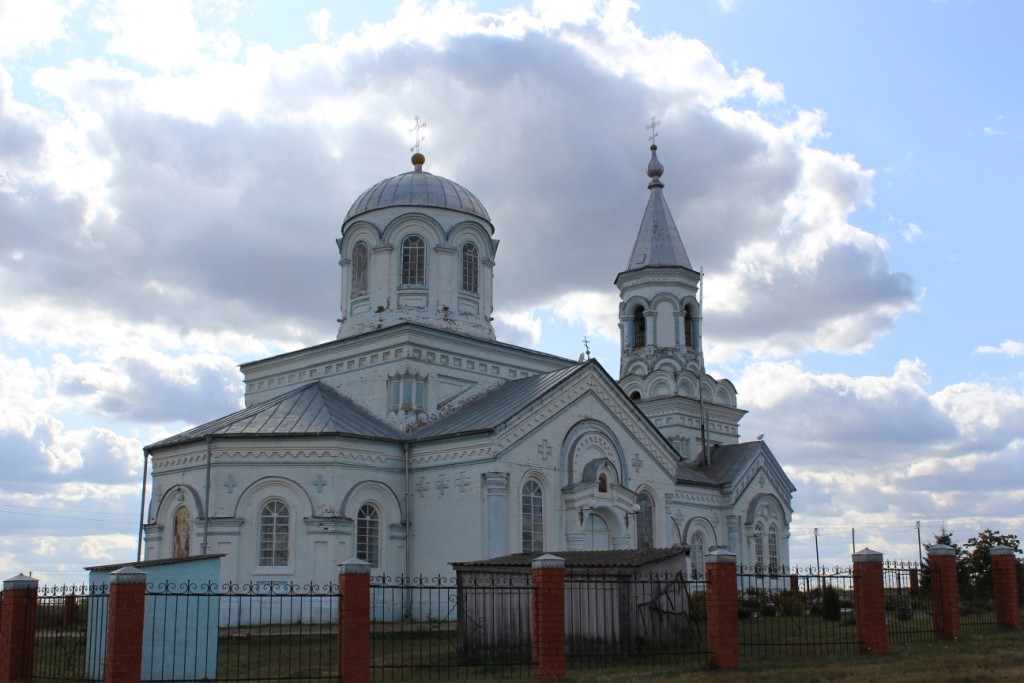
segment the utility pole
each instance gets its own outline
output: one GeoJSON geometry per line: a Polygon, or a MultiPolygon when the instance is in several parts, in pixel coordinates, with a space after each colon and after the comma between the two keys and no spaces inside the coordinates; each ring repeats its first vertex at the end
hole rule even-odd
{"type": "Polygon", "coordinates": [[[851,526],[851,537],[852,553],[855,554],[856,552],[855,531],[855,528],[851,526]]]}
{"type": "Polygon", "coordinates": [[[820,563],[819,546],[818,537],[819,531],[816,526],[814,529],[815,550],[816,556],[816,570],[819,575],[821,574],[820,563]]]}
{"type": "Polygon", "coordinates": [[[921,538],[921,524],[919,520],[915,522],[917,533],[919,556],[919,567],[923,566],[923,560],[921,538]]]}

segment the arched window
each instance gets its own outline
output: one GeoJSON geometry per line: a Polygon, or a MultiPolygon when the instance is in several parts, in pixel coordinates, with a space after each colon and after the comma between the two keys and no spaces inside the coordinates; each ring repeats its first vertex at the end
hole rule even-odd
{"type": "Polygon", "coordinates": [[[689,546],[690,551],[689,554],[693,576],[695,579],[703,577],[705,569],[704,557],[706,545],[706,540],[702,531],[694,531],[691,536],[689,546]]]}
{"type": "Polygon", "coordinates": [[[754,532],[754,555],[755,569],[760,572],[764,567],[764,526],[759,522],[755,525],[754,532]]]}
{"type": "Polygon", "coordinates": [[[637,496],[637,503],[640,509],[636,517],[637,529],[637,549],[643,549],[654,547],[654,505],[653,500],[648,493],[644,492],[637,496]]]}
{"type": "Polygon", "coordinates": [[[370,504],[364,504],[358,509],[356,524],[356,558],[368,563],[375,568],[379,566],[380,554],[380,517],[378,509],[370,504]]]}
{"type": "Polygon", "coordinates": [[[173,552],[173,558],[182,558],[189,557],[190,553],[191,527],[191,512],[187,507],[181,506],[175,512],[173,522],[173,539],[174,543],[173,552]]]}
{"type": "Polygon", "coordinates": [[[634,309],[633,320],[633,331],[632,348],[640,348],[646,345],[646,331],[645,333],[646,324],[643,306],[638,306],[634,309]]]}
{"type": "Polygon", "coordinates": [[[778,542],[778,528],[774,523],[769,526],[768,535],[768,565],[770,573],[777,573],[779,569],[778,542]]]}
{"type": "Polygon", "coordinates": [[[402,263],[401,285],[425,285],[425,260],[426,250],[423,238],[417,235],[411,235],[403,240],[401,253],[402,263]]]}
{"type": "Polygon", "coordinates": [[[641,395],[639,391],[634,391],[630,393],[629,398],[634,401],[641,399],[641,395]]]}
{"type": "Polygon", "coordinates": [[[522,553],[543,551],[544,534],[543,523],[543,499],[541,486],[535,480],[529,480],[524,483],[522,490],[522,553]]]}
{"type": "Polygon", "coordinates": [[[686,347],[694,348],[693,319],[693,314],[690,306],[686,306],[684,310],[684,319],[683,323],[684,327],[684,342],[686,347]]]}
{"type": "Polygon", "coordinates": [[[290,516],[288,506],[281,500],[271,500],[261,508],[259,522],[259,566],[287,566],[289,562],[289,542],[290,516]]]}
{"type": "Polygon", "coordinates": [[[608,491],[608,485],[607,476],[605,473],[601,473],[598,478],[598,492],[604,493],[608,491]]]}
{"type": "Polygon", "coordinates": [[[467,242],[462,248],[462,290],[471,293],[478,293],[479,284],[479,260],[477,246],[471,242],[467,242]]]}
{"type": "Polygon", "coordinates": [[[368,287],[368,248],[365,242],[358,242],[353,249],[352,256],[352,262],[351,297],[357,297],[366,294],[368,287]]]}

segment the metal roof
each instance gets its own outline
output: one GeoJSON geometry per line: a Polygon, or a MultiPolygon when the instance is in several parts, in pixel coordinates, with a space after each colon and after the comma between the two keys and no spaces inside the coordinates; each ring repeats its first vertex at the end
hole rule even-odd
{"type": "Polygon", "coordinates": [[[341,434],[362,437],[400,441],[403,435],[375,417],[356,403],[322,382],[317,380],[278,397],[199,426],[149,445],[147,449],[156,448],[203,439],[209,436],[255,436],[341,434]]]}
{"type": "Polygon", "coordinates": [[[660,177],[664,169],[656,155],[656,146],[651,145],[652,157],[648,167],[648,174],[652,179],[648,186],[651,192],[648,202],[626,270],[633,270],[650,266],[681,266],[692,270],[691,264],[662,190],[663,186],[660,177]]]}
{"type": "Polygon", "coordinates": [[[396,206],[413,207],[430,207],[445,208],[470,214],[490,222],[489,214],[478,198],[467,189],[451,180],[421,170],[421,165],[417,165],[415,170],[382,180],[361,194],[347,213],[345,221],[364,213],[377,209],[396,206]]]}
{"type": "Polygon", "coordinates": [[[596,361],[585,363],[521,379],[508,381],[451,413],[415,431],[412,437],[416,440],[455,435],[462,433],[493,430],[509,419],[526,406],[543,396],[564,380],[596,361]]]}
{"type": "Polygon", "coordinates": [[[471,568],[529,568],[534,560],[541,556],[549,553],[563,559],[567,569],[580,568],[615,568],[619,567],[634,568],[642,566],[689,553],[689,546],[676,545],[668,548],[654,548],[594,551],[551,551],[513,554],[494,558],[472,561],[451,563],[456,569],[471,568]]]}

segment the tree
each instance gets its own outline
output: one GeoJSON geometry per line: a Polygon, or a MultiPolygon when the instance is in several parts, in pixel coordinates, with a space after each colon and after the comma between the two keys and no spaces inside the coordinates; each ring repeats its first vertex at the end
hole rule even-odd
{"type": "MultiPolygon", "coordinates": [[[[933,543],[926,544],[926,549],[936,545],[945,545],[954,549],[957,569],[957,581],[959,589],[962,594],[969,586],[968,575],[963,561],[966,554],[964,549],[953,540],[953,531],[946,528],[944,524],[940,528],[939,533],[935,535],[933,543]]],[[[929,562],[927,558],[922,562],[921,573],[921,586],[927,589],[930,585],[931,576],[929,562]]]]}
{"type": "Polygon", "coordinates": [[[962,570],[973,588],[977,590],[989,590],[992,586],[992,567],[990,551],[992,547],[999,545],[1005,546],[1014,550],[1015,555],[1022,553],[1020,541],[1016,535],[985,529],[976,536],[969,539],[963,546],[964,554],[962,559],[958,557],[958,565],[962,565],[962,570]]]}

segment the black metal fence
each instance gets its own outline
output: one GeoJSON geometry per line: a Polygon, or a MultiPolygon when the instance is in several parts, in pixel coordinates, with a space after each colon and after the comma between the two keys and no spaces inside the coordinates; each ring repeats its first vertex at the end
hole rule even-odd
{"type": "Polygon", "coordinates": [[[91,617],[98,611],[105,611],[108,595],[107,586],[41,586],[37,593],[34,656],[35,681],[66,681],[89,680],[86,671],[86,662],[102,656],[96,649],[97,645],[96,638],[90,642],[88,630],[91,617]]]}
{"type": "Polygon", "coordinates": [[[741,658],[812,657],[856,653],[857,639],[853,606],[853,574],[849,568],[779,568],[773,571],[760,567],[737,567],[739,593],[740,641],[741,658]]]}
{"type": "MultiPolygon", "coordinates": [[[[144,680],[295,681],[337,680],[339,592],[337,584],[307,585],[265,581],[242,585],[148,585],[143,640],[144,680]]],[[[529,572],[454,578],[373,577],[370,584],[372,669],[374,681],[525,678],[531,673],[531,581],[529,572]]],[[[708,663],[704,576],[675,574],[641,576],[594,574],[571,570],[566,577],[566,646],[570,670],[621,666],[699,668],[708,663]]],[[[856,617],[853,599],[853,568],[766,570],[740,567],[737,573],[740,644],[742,659],[828,656],[857,653],[856,617]]],[[[102,678],[109,594],[107,586],[40,587],[37,598],[34,657],[36,681],[83,681],[102,678]]],[[[883,569],[889,639],[892,644],[932,641],[939,637],[934,627],[931,593],[926,574],[914,563],[889,563],[883,569]]],[[[961,594],[961,628],[966,633],[997,629],[991,588],[961,594]]]]}
{"type": "Polygon", "coordinates": [[[708,655],[706,635],[705,581],[702,576],[685,577],[682,573],[655,573],[615,576],[604,570],[599,575],[579,571],[568,573],[566,581],[566,630],[568,665],[570,669],[603,668],[634,665],[653,666],[663,665],[675,668],[698,668],[706,665],[708,655]]]}

